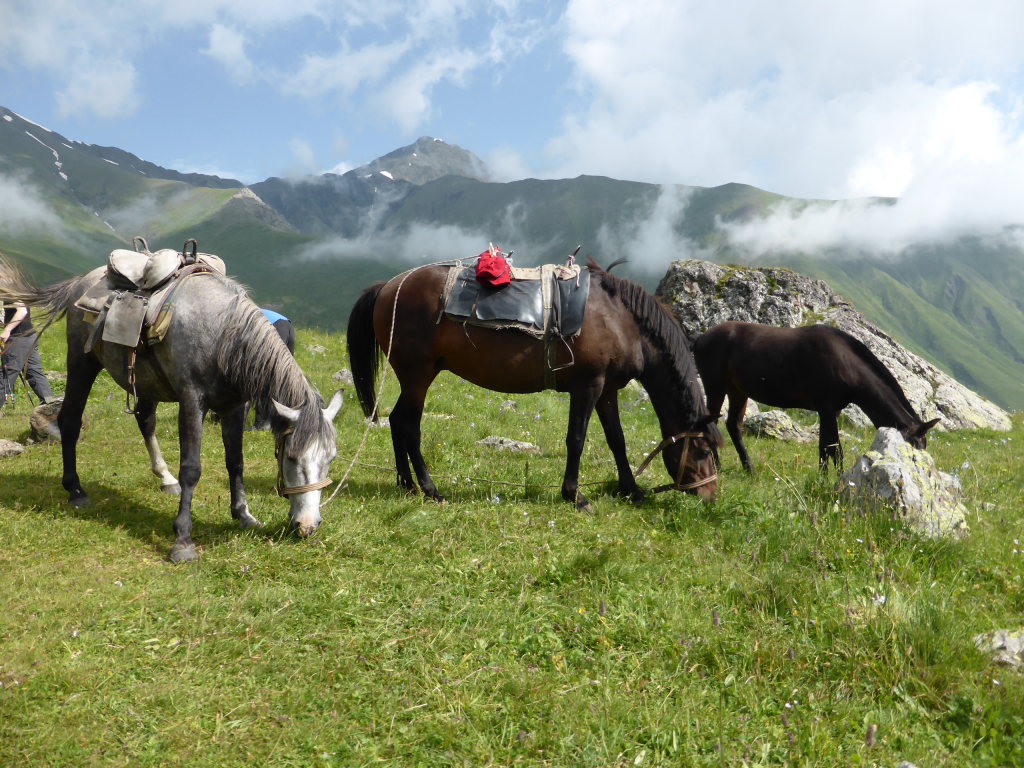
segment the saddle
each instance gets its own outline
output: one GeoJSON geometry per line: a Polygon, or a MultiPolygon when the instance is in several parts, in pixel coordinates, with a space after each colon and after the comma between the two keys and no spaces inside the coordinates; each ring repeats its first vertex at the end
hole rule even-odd
{"type": "Polygon", "coordinates": [[[442,299],[444,315],[459,323],[496,329],[516,329],[539,339],[555,336],[572,339],[582,329],[591,273],[574,264],[564,266],[549,264],[530,268],[511,267],[511,280],[501,287],[493,288],[478,281],[475,268],[458,266],[449,268],[442,299]]]}
{"type": "Polygon", "coordinates": [[[195,239],[187,240],[180,253],[171,249],[150,252],[144,238],[137,237],[132,240],[137,250],[117,249],[111,252],[106,266],[98,268],[88,275],[89,286],[83,295],[75,302],[75,306],[85,312],[87,320],[91,317],[94,328],[85,346],[86,353],[91,350],[97,339],[134,348],[144,341],[153,344],[163,340],[174,314],[174,293],[183,281],[192,275],[217,272],[227,274],[223,260],[212,254],[198,253],[195,239]]]}

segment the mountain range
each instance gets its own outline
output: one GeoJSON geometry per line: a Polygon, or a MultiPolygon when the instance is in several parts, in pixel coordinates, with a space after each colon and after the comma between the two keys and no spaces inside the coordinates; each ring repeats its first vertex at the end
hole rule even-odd
{"type": "Polygon", "coordinates": [[[301,325],[343,329],[351,305],[365,286],[419,264],[476,256],[492,242],[509,252],[521,266],[563,261],[579,244],[602,265],[628,255],[630,260],[617,270],[653,289],[674,259],[692,255],[721,264],[762,263],[788,267],[828,283],[879,327],[974,390],[1006,408],[1024,409],[1024,251],[1015,238],[957,237],[906,246],[898,257],[838,247],[758,251],[728,238],[729,228],[763,221],[781,206],[840,205],[844,202],[803,201],[733,182],[716,187],[665,186],[593,176],[496,182],[483,162],[469,151],[428,136],[345,173],[266,180],[247,186],[236,180],[165,169],[125,151],[70,140],[0,106],[0,248],[37,281],[54,281],[101,265],[112,248],[129,247],[134,236],[143,236],[152,248],[179,248],[187,238],[198,238],[200,250],[219,254],[260,304],[280,310],[301,325]]]}

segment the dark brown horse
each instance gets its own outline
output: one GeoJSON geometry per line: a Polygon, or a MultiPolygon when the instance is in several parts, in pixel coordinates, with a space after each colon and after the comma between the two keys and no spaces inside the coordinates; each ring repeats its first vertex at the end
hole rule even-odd
{"type": "MultiPolygon", "coordinates": [[[[580,459],[591,414],[596,409],[618,470],[618,492],[639,501],[643,496],[626,455],[626,446],[619,418],[617,392],[636,377],[649,393],[664,436],[663,461],[675,483],[668,487],[694,492],[708,501],[715,498],[717,451],[723,440],[702,399],[686,337],[676,320],[642,287],[591,265],[591,287],[582,331],[558,346],[554,389],[570,394],[566,468],[561,489],[563,498],[585,509],[590,503],[577,489],[580,459]]],[[[383,350],[400,383],[401,393],[389,417],[400,487],[415,490],[409,462],[426,497],[442,500],[424,462],[420,446],[420,425],[427,390],[440,371],[447,370],[481,387],[507,393],[537,392],[545,389],[545,343],[519,331],[466,326],[442,316],[441,298],[448,267],[435,265],[418,268],[366,289],[355,305],[348,321],[348,345],[356,392],[366,415],[376,417],[375,383],[383,350]]]]}
{"type": "Polygon", "coordinates": [[[940,419],[922,422],[892,374],[862,342],[844,331],[824,325],[784,328],[741,322],[725,322],[710,329],[694,341],[693,352],[707,396],[708,409],[712,412],[720,411],[725,396],[730,397],[726,425],[744,468],[750,472],[752,466],[742,439],[742,421],[748,398],[776,407],[815,410],[819,417],[819,457],[821,469],[825,468],[830,457],[838,468],[843,461],[838,429],[838,413],[852,402],[862,409],[876,427],[895,427],[911,445],[920,449],[926,447],[926,434],[940,419]]]}

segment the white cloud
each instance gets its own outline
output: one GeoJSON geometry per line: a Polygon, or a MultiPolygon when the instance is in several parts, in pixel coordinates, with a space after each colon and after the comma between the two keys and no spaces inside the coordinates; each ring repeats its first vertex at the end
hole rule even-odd
{"type": "Polygon", "coordinates": [[[1015,94],[1024,60],[1016,31],[1024,27],[1024,5],[1012,0],[991,0],[973,4],[870,0],[847,4],[784,0],[774,3],[745,0],[729,3],[672,0],[626,5],[609,0],[571,0],[566,11],[566,51],[575,65],[577,102],[568,106],[563,131],[547,148],[552,164],[549,175],[575,175],[580,169],[621,178],[712,186],[735,180],[792,196],[840,198],[869,195],[897,195],[908,198],[897,207],[870,214],[874,223],[899,241],[916,225],[943,226],[931,209],[974,226],[997,218],[982,211],[997,210],[1004,222],[1020,221],[1024,191],[1020,100],[1015,94]],[[908,215],[901,236],[874,219],[908,215]]]}
{"type": "Polygon", "coordinates": [[[19,175],[0,174],[0,228],[11,234],[17,234],[28,231],[62,231],[64,226],[60,218],[43,198],[38,189],[25,178],[19,175]]]}
{"type": "Polygon", "coordinates": [[[220,24],[215,24],[210,28],[209,45],[203,52],[219,63],[224,67],[235,82],[242,83],[248,82],[252,79],[254,67],[245,50],[246,44],[245,37],[238,31],[220,24]]]}
{"type": "Polygon", "coordinates": [[[65,88],[56,94],[59,113],[65,116],[73,114],[90,114],[103,118],[116,118],[132,114],[138,109],[139,97],[136,89],[137,81],[135,68],[129,63],[111,60],[93,63],[82,63],[71,77],[65,88]]]}

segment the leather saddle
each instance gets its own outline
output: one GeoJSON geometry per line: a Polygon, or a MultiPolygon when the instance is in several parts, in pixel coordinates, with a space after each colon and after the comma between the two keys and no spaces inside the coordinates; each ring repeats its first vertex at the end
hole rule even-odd
{"type": "Polygon", "coordinates": [[[456,322],[495,329],[515,329],[541,339],[551,336],[575,337],[582,328],[589,289],[590,271],[576,266],[548,265],[530,268],[512,267],[511,282],[499,289],[482,285],[476,280],[474,267],[450,267],[443,295],[443,314],[456,322]]]}
{"type": "Polygon", "coordinates": [[[173,292],[190,275],[215,272],[226,274],[224,261],[213,254],[198,253],[195,239],[187,240],[181,252],[166,248],[151,253],[143,238],[135,237],[136,250],[116,249],[111,252],[106,266],[98,268],[86,277],[92,283],[74,305],[93,319],[94,328],[84,350],[89,352],[97,339],[134,348],[142,341],[155,344],[164,338],[174,312],[173,292]]]}

